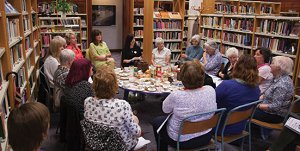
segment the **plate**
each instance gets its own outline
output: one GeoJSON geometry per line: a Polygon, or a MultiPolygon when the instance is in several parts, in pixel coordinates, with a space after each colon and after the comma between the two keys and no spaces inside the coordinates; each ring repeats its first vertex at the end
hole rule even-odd
{"type": "Polygon", "coordinates": [[[120,77],[120,80],[129,80],[129,77],[120,77]]]}
{"type": "Polygon", "coordinates": [[[147,90],[151,92],[157,91],[156,90],[156,88],[148,88],[147,90]]]}

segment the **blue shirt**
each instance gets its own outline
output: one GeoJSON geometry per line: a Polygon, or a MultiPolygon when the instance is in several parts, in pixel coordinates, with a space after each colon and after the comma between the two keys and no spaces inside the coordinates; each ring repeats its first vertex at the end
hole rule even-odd
{"type": "MultiPolygon", "coordinates": [[[[225,113],[224,112],[225,115],[232,109],[238,106],[253,102],[259,100],[260,91],[258,86],[254,87],[251,87],[245,84],[243,84],[233,79],[234,80],[224,80],[216,89],[217,108],[225,108],[227,109],[225,113]]],[[[244,121],[228,126],[226,126],[224,133],[224,135],[228,135],[241,133],[244,128],[246,121],[244,121]]],[[[223,117],[220,125],[221,127],[224,123],[225,118],[223,117]]],[[[219,132],[221,132],[220,129],[219,132]]]]}
{"type": "MultiPolygon", "coordinates": [[[[208,63],[204,65],[205,72],[208,74],[213,75],[217,75],[217,74],[221,68],[222,62],[222,56],[220,52],[218,51],[220,50],[216,50],[216,51],[214,55],[210,55],[206,53],[207,62],[208,63]]],[[[201,62],[203,63],[204,62],[203,57],[202,57],[200,61],[201,62]]]]}
{"type": "Polygon", "coordinates": [[[195,59],[200,60],[202,58],[203,52],[203,48],[200,46],[196,46],[196,47],[192,45],[190,46],[186,49],[186,53],[187,57],[186,60],[191,60],[195,59]]]}

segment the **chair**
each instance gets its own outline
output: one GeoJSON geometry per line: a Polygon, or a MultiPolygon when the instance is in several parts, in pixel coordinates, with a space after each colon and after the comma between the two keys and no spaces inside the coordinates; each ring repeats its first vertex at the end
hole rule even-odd
{"type": "Polygon", "coordinates": [[[224,142],[229,143],[230,143],[239,139],[243,138],[241,148],[243,151],[243,147],[244,137],[248,136],[249,138],[249,150],[251,151],[251,127],[250,120],[252,119],[254,111],[255,111],[256,107],[257,104],[261,102],[261,100],[260,100],[253,102],[236,107],[229,111],[226,116],[223,127],[222,126],[221,136],[217,136],[217,140],[220,142],[221,142],[222,151],[224,151],[224,142]],[[245,130],[247,126],[247,124],[245,124],[244,131],[243,129],[242,133],[234,135],[224,136],[224,131],[227,125],[231,125],[242,121],[249,119],[248,124],[248,132],[246,131],[245,130]]]}
{"type": "Polygon", "coordinates": [[[44,70],[44,65],[42,65],[39,70],[40,74],[40,80],[42,88],[46,93],[46,100],[45,102],[51,112],[53,108],[54,107],[53,104],[54,106],[53,101],[53,92],[51,90],[48,77],[45,75],[44,70]]]}
{"type": "Polygon", "coordinates": [[[289,108],[289,110],[285,117],[284,116],[284,121],[280,123],[270,123],[262,121],[255,119],[251,119],[251,123],[252,123],[259,126],[270,129],[277,130],[282,130],[284,126],[284,124],[288,118],[289,115],[293,115],[295,113],[299,113],[300,111],[299,107],[300,107],[299,101],[300,99],[299,97],[298,99],[292,102],[289,108]]]}
{"type": "Polygon", "coordinates": [[[119,151],[126,151],[126,145],[121,136],[116,130],[116,129],[105,125],[92,122],[87,120],[88,119],[83,119],[80,123],[82,130],[86,147],[93,150],[114,151],[112,150],[119,151]]]}
{"type": "MultiPolygon", "coordinates": [[[[191,134],[203,131],[216,127],[215,131],[215,135],[216,134],[219,124],[221,118],[223,114],[226,109],[224,108],[223,108],[215,110],[201,113],[200,113],[189,116],[183,119],[180,126],[178,133],[177,145],[177,150],[179,151],[180,149],[180,143],[178,140],[180,140],[181,135],[190,134],[191,134]],[[195,122],[188,121],[192,118],[203,115],[212,114],[214,113],[214,115],[209,119],[201,121],[195,122]]],[[[214,144],[218,141],[212,139],[207,145],[193,150],[202,150],[211,148],[215,147],[216,149],[216,144],[214,144]]],[[[159,144],[161,142],[158,142],[158,146],[159,144]]]]}

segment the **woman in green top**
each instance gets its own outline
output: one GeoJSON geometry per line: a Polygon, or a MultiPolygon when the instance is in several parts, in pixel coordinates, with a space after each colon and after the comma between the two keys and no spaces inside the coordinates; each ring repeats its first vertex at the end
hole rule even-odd
{"type": "Polygon", "coordinates": [[[92,36],[92,43],[90,43],[89,52],[89,56],[92,63],[96,68],[97,69],[101,66],[105,65],[110,67],[110,68],[114,69],[115,65],[115,61],[111,56],[111,54],[108,47],[104,41],[102,41],[102,33],[101,31],[96,29],[97,30],[93,30],[91,34],[92,36]]]}

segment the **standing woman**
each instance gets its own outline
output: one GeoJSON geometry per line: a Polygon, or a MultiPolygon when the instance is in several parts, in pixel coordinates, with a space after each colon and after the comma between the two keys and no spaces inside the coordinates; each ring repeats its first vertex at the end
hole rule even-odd
{"type": "Polygon", "coordinates": [[[200,41],[201,39],[200,35],[197,34],[195,35],[191,38],[191,44],[186,50],[186,54],[181,54],[181,58],[186,59],[184,60],[188,60],[190,61],[194,59],[200,60],[202,57],[203,53],[203,49],[200,45],[200,41]]]}
{"type": "Polygon", "coordinates": [[[264,94],[266,90],[270,85],[273,78],[273,74],[271,72],[270,63],[269,65],[271,58],[271,51],[267,48],[261,47],[256,49],[254,57],[255,57],[257,63],[257,67],[259,72],[259,78],[260,82],[259,87],[262,95],[263,94],[264,94]]]}
{"type": "Polygon", "coordinates": [[[75,34],[76,33],[71,32],[66,34],[67,49],[68,49],[72,50],[75,54],[75,60],[83,58],[83,55],[81,49],[78,47],[77,42],[77,38],[75,34]]]}
{"type": "Polygon", "coordinates": [[[97,30],[93,30],[91,34],[92,36],[92,43],[90,43],[89,50],[89,55],[92,63],[96,68],[97,69],[101,66],[108,66],[113,69],[115,66],[115,60],[111,57],[111,53],[107,45],[102,39],[102,32],[96,29],[97,30]]]}
{"type": "Polygon", "coordinates": [[[50,88],[52,88],[53,90],[54,86],[53,77],[55,72],[60,64],[59,61],[59,57],[61,52],[64,48],[66,44],[66,40],[60,36],[55,36],[50,42],[49,51],[47,52],[47,56],[44,65],[44,72],[48,79],[49,84],[50,88]]]}
{"type": "Polygon", "coordinates": [[[152,65],[156,66],[160,65],[161,66],[166,66],[170,64],[170,61],[171,53],[170,49],[166,48],[164,45],[164,41],[161,37],[157,37],[155,40],[155,46],[156,44],[157,48],[153,49],[152,53],[152,57],[151,62],[152,60],[152,65]]]}
{"type": "Polygon", "coordinates": [[[122,67],[124,67],[133,66],[135,61],[137,61],[141,60],[142,52],[142,51],[138,45],[137,45],[133,34],[129,34],[126,39],[124,47],[122,51],[122,63],[121,61],[122,67]]]}

